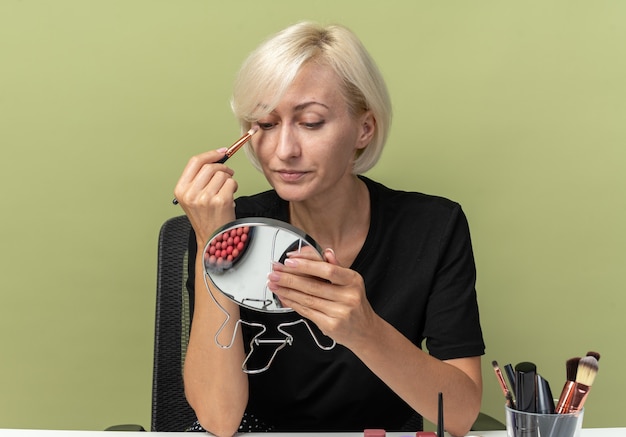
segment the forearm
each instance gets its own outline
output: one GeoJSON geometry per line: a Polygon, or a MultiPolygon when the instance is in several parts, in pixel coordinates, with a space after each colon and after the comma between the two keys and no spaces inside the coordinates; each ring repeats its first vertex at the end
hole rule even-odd
{"type": "Polygon", "coordinates": [[[447,361],[441,361],[429,355],[418,348],[392,326],[377,316],[376,321],[368,333],[356,340],[354,344],[347,345],[367,366],[397,394],[424,417],[433,423],[437,422],[437,394],[443,392],[445,425],[447,431],[453,435],[466,435],[477,416],[481,405],[482,387],[479,357],[447,361]]]}
{"type": "MultiPolygon", "coordinates": [[[[248,378],[241,368],[244,359],[243,343],[240,330],[237,331],[232,347],[227,349],[219,347],[215,341],[215,335],[226,318],[225,314],[218,308],[206,289],[203,277],[202,254],[199,253],[196,261],[195,298],[195,307],[184,371],[184,381],[186,396],[202,426],[213,434],[220,436],[229,436],[236,432],[246,407],[248,396],[248,378]]],[[[220,343],[224,345],[229,343],[239,315],[238,307],[217,293],[213,294],[231,316],[229,323],[225,326],[219,338],[220,343]]]]}

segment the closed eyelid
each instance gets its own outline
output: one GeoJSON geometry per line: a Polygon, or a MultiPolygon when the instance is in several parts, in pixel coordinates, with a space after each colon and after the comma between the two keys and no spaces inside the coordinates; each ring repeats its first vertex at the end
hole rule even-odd
{"type": "Polygon", "coordinates": [[[257,121],[256,123],[262,131],[263,130],[267,130],[272,128],[278,123],[273,122],[269,122],[257,121]]]}
{"type": "Polygon", "coordinates": [[[303,122],[302,124],[307,127],[310,128],[318,128],[324,125],[325,124],[325,120],[319,120],[321,121],[311,122],[303,122]]]}
{"type": "Polygon", "coordinates": [[[266,128],[280,124],[284,122],[289,123],[297,123],[303,125],[315,126],[319,126],[323,125],[326,121],[326,117],[322,116],[319,114],[309,114],[307,115],[299,115],[294,117],[290,119],[285,120],[279,117],[271,117],[265,120],[261,119],[254,121],[258,125],[262,128],[266,128]]]}

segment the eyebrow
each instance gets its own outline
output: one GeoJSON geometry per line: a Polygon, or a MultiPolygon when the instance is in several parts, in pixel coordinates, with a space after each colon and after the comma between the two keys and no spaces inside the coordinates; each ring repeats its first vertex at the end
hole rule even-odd
{"type": "Polygon", "coordinates": [[[319,105],[327,109],[331,109],[328,106],[320,102],[314,101],[308,101],[303,103],[302,103],[295,106],[294,109],[296,111],[301,111],[312,105],[319,105]]]}
{"type": "MultiPolygon", "coordinates": [[[[295,112],[303,111],[305,109],[310,106],[315,105],[319,105],[323,107],[328,110],[330,110],[329,106],[323,103],[316,101],[308,101],[297,105],[293,108],[295,112]]],[[[261,104],[257,105],[264,108],[267,108],[267,105],[261,104]]],[[[275,113],[277,109],[273,109],[270,113],[275,113]]]]}

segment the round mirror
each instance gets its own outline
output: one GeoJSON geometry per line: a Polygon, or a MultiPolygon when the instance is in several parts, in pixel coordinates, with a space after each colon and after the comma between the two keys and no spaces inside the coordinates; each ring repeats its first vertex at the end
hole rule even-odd
{"type": "Polygon", "coordinates": [[[240,306],[263,312],[283,313],[294,311],[290,308],[284,307],[278,298],[267,287],[267,276],[272,271],[274,262],[283,263],[289,252],[312,251],[322,260],[321,250],[315,241],[304,232],[285,222],[267,218],[242,218],[234,221],[217,230],[209,240],[204,249],[204,263],[205,273],[218,291],[240,306]]]}

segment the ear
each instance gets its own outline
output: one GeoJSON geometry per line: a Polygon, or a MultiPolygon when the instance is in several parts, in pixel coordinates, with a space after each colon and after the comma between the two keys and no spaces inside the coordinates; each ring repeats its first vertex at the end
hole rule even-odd
{"type": "Polygon", "coordinates": [[[376,120],[373,115],[371,111],[367,111],[359,117],[360,123],[360,128],[359,135],[356,147],[358,149],[364,149],[371,141],[375,132],[376,128],[376,120]]]}

